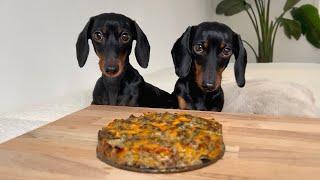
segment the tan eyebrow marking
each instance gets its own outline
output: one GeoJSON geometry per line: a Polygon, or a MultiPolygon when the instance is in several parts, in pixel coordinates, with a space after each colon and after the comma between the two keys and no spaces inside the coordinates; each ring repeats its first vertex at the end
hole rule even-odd
{"type": "Polygon", "coordinates": [[[207,48],[208,48],[209,44],[208,41],[205,41],[203,44],[204,47],[207,48]]]}
{"type": "Polygon", "coordinates": [[[225,47],[227,45],[223,42],[222,42],[219,47],[221,48],[221,49],[225,47]]]}

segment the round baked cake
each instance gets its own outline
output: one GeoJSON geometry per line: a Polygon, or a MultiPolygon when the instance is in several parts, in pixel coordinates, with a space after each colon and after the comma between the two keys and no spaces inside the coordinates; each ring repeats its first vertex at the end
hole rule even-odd
{"type": "Polygon", "coordinates": [[[108,164],[120,168],[128,170],[143,172],[165,173],[172,172],[179,172],[197,169],[208,165],[214,162],[223,156],[224,152],[224,145],[222,135],[222,125],[213,119],[206,119],[185,114],[159,113],[147,113],[138,117],[132,115],[127,119],[116,119],[100,130],[98,134],[97,157],[108,164]]]}

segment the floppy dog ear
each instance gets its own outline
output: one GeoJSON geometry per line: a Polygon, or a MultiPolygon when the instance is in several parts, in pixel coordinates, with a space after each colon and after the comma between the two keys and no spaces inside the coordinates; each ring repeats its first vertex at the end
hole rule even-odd
{"type": "Polygon", "coordinates": [[[173,60],[175,68],[175,73],[181,78],[186,77],[188,74],[189,73],[192,61],[192,59],[190,49],[190,39],[192,27],[190,26],[189,26],[179,39],[176,41],[171,51],[171,53],[173,60]]]}
{"type": "Polygon", "coordinates": [[[237,84],[240,87],[244,87],[245,83],[245,73],[247,61],[247,55],[246,50],[243,45],[240,35],[236,34],[235,33],[233,39],[234,55],[235,57],[234,72],[237,84]]]}
{"type": "Polygon", "coordinates": [[[82,31],[79,35],[77,40],[76,47],[77,58],[79,66],[82,67],[85,65],[89,52],[89,47],[88,40],[90,37],[91,36],[87,33],[91,32],[89,30],[92,23],[92,19],[94,18],[90,18],[90,19],[87,23],[82,31]]]}
{"type": "Polygon", "coordinates": [[[150,54],[150,46],[147,38],[143,31],[141,29],[136,22],[134,22],[136,33],[136,41],[135,54],[138,64],[143,68],[147,68],[149,62],[150,54]]]}

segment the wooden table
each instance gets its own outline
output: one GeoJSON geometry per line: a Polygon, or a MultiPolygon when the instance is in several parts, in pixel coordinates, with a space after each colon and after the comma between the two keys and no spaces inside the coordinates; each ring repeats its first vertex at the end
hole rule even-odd
{"type": "Polygon", "coordinates": [[[141,108],[106,106],[91,106],[75,113],[4,143],[0,145],[0,179],[28,179],[32,180],[41,179],[76,179],[145,180],[154,179],[182,180],[229,179],[316,179],[320,180],[320,119],[295,118],[231,114],[208,112],[187,111],[141,108]],[[97,132],[101,127],[115,118],[126,118],[133,113],[137,115],[143,112],[152,112],[154,111],[163,112],[167,111],[174,112],[184,112],[203,117],[213,117],[223,124],[224,141],[226,145],[226,152],[223,158],[216,163],[204,168],[190,172],[171,174],[150,174],[138,173],[117,169],[105,164],[97,159],[95,151],[97,140],[97,132]]]}

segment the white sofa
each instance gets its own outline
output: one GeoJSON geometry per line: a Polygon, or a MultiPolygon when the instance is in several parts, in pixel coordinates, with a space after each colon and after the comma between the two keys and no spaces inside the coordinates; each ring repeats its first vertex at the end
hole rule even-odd
{"type": "MultiPolygon", "coordinates": [[[[320,64],[308,63],[279,63],[261,64],[251,63],[247,65],[246,77],[247,81],[245,88],[238,88],[235,82],[233,68],[233,64],[230,64],[223,74],[223,80],[222,84],[225,94],[225,105],[223,111],[228,112],[280,115],[318,117],[319,117],[320,97],[320,85],[319,81],[320,73],[320,64]]],[[[91,101],[91,94],[93,87],[87,87],[89,88],[72,94],[67,94],[63,97],[57,97],[55,101],[44,104],[40,104],[14,111],[0,114],[0,143],[55,120],[89,105],[91,101]]],[[[156,85],[167,91],[171,92],[177,77],[175,76],[173,68],[168,68],[149,74],[145,74],[144,77],[147,81],[156,85]]]]}

